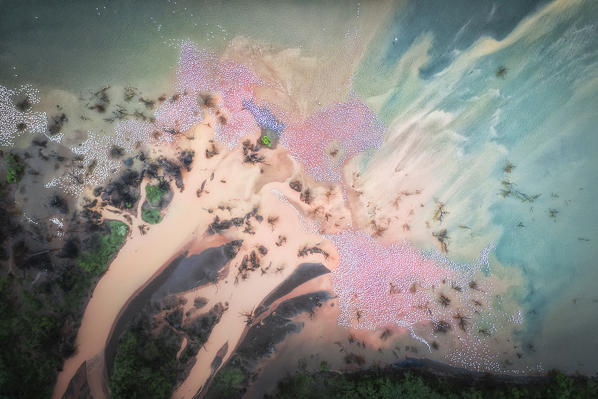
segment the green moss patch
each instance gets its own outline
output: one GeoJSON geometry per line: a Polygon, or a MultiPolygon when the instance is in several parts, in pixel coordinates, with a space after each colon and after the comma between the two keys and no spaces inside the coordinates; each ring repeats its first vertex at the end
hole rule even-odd
{"type": "Polygon", "coordinates": [[[17,183],[21,179],[24,172],[24,166],[22,162],[18,156],[9,153],[5,158],[5,165],[6,181],[11,184],[17,183]]]}
{"type": "Polygon", "coordinates": [[[143,221],[150,224],[155,224],[159,223],[162,219],[160,212],[160,210],[156,209],[143,209],[142,212],[141,216],[143,221]]]}

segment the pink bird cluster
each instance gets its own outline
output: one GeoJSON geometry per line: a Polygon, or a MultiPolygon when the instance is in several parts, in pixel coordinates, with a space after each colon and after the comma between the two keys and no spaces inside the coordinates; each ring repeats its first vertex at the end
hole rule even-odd
{"type": "Polygon", "coordinates": [[[369,329],[394,325],[401,327],[411,327],[420,322],[446,320],[458,328],[452,309],[439,303],[440,294],[451,287],[459,287],[460,305],[458,311],[470,321],[477,308],[471,303],[474,295],[478,301],[487,302],[488,292],[466,289],[473,275],[487,266],[487,248],[478,261],[472,264],[456,264],[441,254],[437,253],[424,253],[405,242],[392,244],[388,246],[380,244],[367,234],[360,231],[346,230],[338,234],[329,237],[339,251],[340,261],[339,267],[332,274],[333,287],[339,299],[340,316],[338,321],[340,325],[369,329]]]}
{"type": "Polygon", "coordinates": [[[393,244],[387,247],[377,242],[366,233],[359,231],[347,230],[330,237],[339,251],[340,265],[333,273],[333,287],[339,298],[339,324],[359,328],[374,329],[395,324],[402,327],[409,327],[420,321],[431,319],[426,307],[433,300],[428,291],[433,286],[439,286],[442,280],[454,278],[454,272],[440,264],[432,258],[422,256],[421,252],[406,243],[393,244]]]}
{"type": "Polygon", "coordinates": [[[291,126],[286,130],[281,142],[290,152],[294,157],[304,165],[306,172],[319,181],[342,181],[341,167],[343,162],[372,147],[377,147],[381,144],[384,132],[384,125],[368,107],[356,97],[352,97],[347,102],[333,105],[315,113],[307,119],[291,126]]]}
{"type": "Polygon", "coordinates": [[[259,127],[252,114],[243,106],[243,102],[252,100],[254,88],[259,85],[266,85],[255,74],[252,70],[245,66],[231,61],[220,61],[213,53],[199,49],[191,42],[182,43],[177,74],[177,90],[185,95],[196,99],[199,93],[212,94],[218,94],[221,101],[220,108],[226,113],[227,119],[225,124],[221,124],[216,127],[216,138],[232,147],[238,143],[241,138],[256,131],[259,127]]]}

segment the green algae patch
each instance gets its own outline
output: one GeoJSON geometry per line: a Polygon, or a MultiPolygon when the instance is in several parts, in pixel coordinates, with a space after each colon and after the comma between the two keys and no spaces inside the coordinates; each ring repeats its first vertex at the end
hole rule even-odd
{"type": "Polygon", "coordinates": [[[107,231],[99,237],[95,248],[80,255],[77,262],[80,267],[93,274],[99,275],[106,271],[109,263],[125,242],[129,229],[128,225],[120,221],[113,220],[108,222],[107,231]]]}
{"type": "Polygon", "coordinates": [[[146,197],[141,209],[141,217],[143,221],[149,224],[156,224],[162,222],[162,210],[169,204],[172,199],[172,193],[168,185],[163,181],[159,184],[154,185],[148,184],[145,187],[146,193],[146,197]]]}
{"type": "Polygon", "coordinates": [[[153,209],[147,208],[146,209],[142,209],[142,211],[141,216],[143,221],[150,224],[155,224],[159,223],[162,219],[160,212],[161,211],[157,209],[153,209]]]}

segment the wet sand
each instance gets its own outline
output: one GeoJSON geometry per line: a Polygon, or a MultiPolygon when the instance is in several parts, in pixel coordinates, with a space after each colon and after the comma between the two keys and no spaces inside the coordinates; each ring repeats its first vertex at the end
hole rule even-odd
{"type": "MultiPolygon", "coordinates": [[[[145,235],[136,226],[142,221],[135,219],[127,241],[99,282],[87,307],[77,337],[78,353],[66,361],[52,396],[60,399],[72,377],[84,361],[87,365],[87,375],[92,394],[97,398],[106,397],[106,385],[104,349],[113,331],[123,328],[115,325],[125,309],[146,284],[165,270],[172,260],[185,251],[197,254],[208,248],[217,246],[228,240],[243,239],[243,245],[236,260],[263,244],[269,253],[261,258],[263,267],[271,267],[270,271],[262,275],[257,271],[235,285],[232,267],[225,282],[192,290],[187,295],[191,297],[203,296],[210,300],[209,304],[229,302],[229,308],[198,355],[197,361],[188,378],[175,392],[175,397],[192,397],[207,380],[211,372],[210,365],[221,347],[226,344],[234,349],[247,327],[241,313],[254,310],[265,297],[292,273],[297,265],[308,262],[323,262],[322,255],[314,254],[298,258],[298,250],[306,245],[316,245],[322,241],[321,236],[309,232],[297,233],[295,226],[301,225],[296,209],[282,201],[272,190],[285,193],[291,198],[299,195],[288,188],[288,180],[301,170],[282,148],[265,154],[273,159],[288,158],[282,165],[267,161],[262,166],[244,164],[240,146],[229,152],[219,147],[220,154],[209,159],[202,156],[214,134],[208,120],[185,134],[192,139],[180,138],[179,143],[197,154],[192,170],[183,176],[185,191],[174,190],[174,196],[161,223],[151,226],[145,235]],[[223,204],[231,209],[227,212],[235,217],[243,216],[257,206],[263,218],[278,216],[277,225],[271,225],[265,221],[252,221],[255,234],[249,234],[231,230],[218,235],[208,236],[204,234],[216,214],[226,218],[223,204]],[[281,246],[271,245],[283,234],[288,240],[281,246]],[[198,199],[196,191],[206,181],[205,190],[198,199]]],[[[323,246],[331,255],[325,264],[335,266],[334,248],[323,246]]],[[[179,146],[173,144],[161,151],[175,153],[179,146]]],[[[121,215],[106,211],[106,217],[122,219],[121,215]]],[[[224,365],[233,350],[221,357],[224,365]]],[[[303,204],[307,212],[311,208],[303,204]]],[[[193,306],[190,300],[186,307],[193,306]]]]}
{"type": "MultiPolygon", "coordinates": [[[[299,225],[298,216],[290,206],[282,207],[279,198],[270,191],[272,185],[284,189],[280,183],[270,183],[261,189],[261,209],[275,209],[280,221],[280,230],[273,231],[267,223],[263,222],[256,226],[256,234],[246,237],[241,250],[236,259],[237,260],[244,255],[246,251],[259,245],[275,241],[277,235],[284,231],[287,235],[288,241],[284,247],[268,246],[268,253],[261,260],[265,268],[272,262],[272,270],[284,264],[284,269],[263,274],[258,270],[249,275],[247,279],[238,281],[235,285],[235,276],[231,274],[224,281],[190,292],[186,297],[188,301],[184,313],[192,308],[193,297],[201,296],[209,299],[208,306],[220,302],[228,302],[228,309],[214,328],[208,340],[197,355],[197,360],[188,377],[176,390],[173,397],[178,398],[192,398],[206,383],[212,374],[212,362],[223,345],[228,344],[229,350],[222,358],[222,364],[226,363],[236,347],[242,340],[247,330],[246,313],[252,314],[268,294],[276,289],[286,279],[290,276],[301,261],[322,261],[322,255],[314,254],[297,261],[297,252],[306,242],[320,242],[319,236],[313,234],[293,232],[293,226],[299,225]]],[[[331,256],[329,262],[333,260],[331,256]]]]}

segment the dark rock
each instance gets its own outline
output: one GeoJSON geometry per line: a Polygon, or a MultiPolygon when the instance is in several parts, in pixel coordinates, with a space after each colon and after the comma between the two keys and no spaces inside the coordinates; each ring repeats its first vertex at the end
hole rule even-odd
{"type": "Polygon", "coordinates": [[[232,225],[232,221],[230,220],[223,220],[221,221],[218,216],[216,216],[213,222],[209,225],[208,230],[211,234],[220,233],[221,231],[229,229],[232,225]]]}
{"type": "Polygon", "coordinates": [[[147,175],[152,178],[157,178],[158,176],[158,172],[160,167],[157,163],[153,162],[149,164],[148,164],[144,170],[144,173],[147,175]]]}
{"type": "Polygon", "coordinates": [[[24,99],[16,104],[17,109],[22,112],[23,112],[27,111],[31,109],[31,103],[28,97],[25,97],[24,99]]]}
{"type": "Polygon", "coordinates": [[[125,152],[123,148],[119,146],[113,145],[109,153],[112,158],[119,158],[123,156],[125,152]]]}
{"type": "Polygon", "coordinates": [[[175,174],[175,184],[177,187],[178,188],[182,190],[184,188],[184,184],[182,178],[182,176],[179,169],[178,174],[175,174]]]}
{"type": "Polygon", "coordinates": [[[268,249],[264,246],[262,245],[261,244],[258,248],[259,253],[262,255],[266,255],[268,253],[268,249]]]}
{"type": "Polygon", "coordinates": [[[244,218],[242,218],[236,217],[231,220],[234,226],[238,227],[241,226],[244,222],[244,218]]]}
{"type": "Polygon", "coordinates": [[[294,191],[301,192],[302,190],[302,183],[296,180],[289,183],[290,188],[294,190],[294,191]]]}
{"type": "Polygon", "coordinates": [[[300,200],[304,202],[309,205],[310,204],[311,204],[313,198],[311,192],[309,188],[308,187],[305,191],[300,194],[300,200]]]}
{"type": "Polygon", "coordinates": [[[175,183],[178,189],[182,189],[184,188],[180,166],[169,160],[163,157],[159,157],[158,162],[159,166],[164,170],[165,174],[175,179],[175,183]]]}
{"type": "Polygon", "coordinates": [[[186,323],[184,327],[185,331],[201,345],[207,341],[213,328],[220,320],[223,314],[227,309],[223,304],[217,303],[210,311],[197,317],[189,323],[186,323]]]}
{"type": "Polygon", "coordinates": [[[142,176],[136,170],[128,169],[121,173],[119,178],[110,182],[102,189],[97,191],[101,192],[101,199],[107,202],[111,205],[119,209],[129,209],[134,207],[139,197],[139,187],[142,180],[142,176]]]}
{"type": "Polygon", "coordinates": [[[37,139],[32,140],[32,144],[38,146],[45,148],[46,148],[48,141],[44,139],[39,139],[35,138],[37,139]]]}
{"type": "Polygon", "coordinates": [[[63,113],[62,114],[54,116],[52,118],[48,127],[48,131],[50,135],[55,135],[61,132],[64,125],[68,120],[67,116],[63,113]]]}
{"type": "Polygon", "coordinates": [[[98,201],[97,199],[93,199],[92,201],[86,200],[88,201],[87,203],[82,206],[87,209],[95,207],[97,205],[98,201]]]}
{"type": "Polygon", "coordinates": [[[187,171],[191,171],[191,165],[193,161],[195,153],[192,151],[184,151],[179,154],[179,161],[183,164],[187,171]]]}
{"type": "Polygon", "coordinates": [[[306,246],[304,247],[298,251],[298,256],[300,257],[304,257],[314,253],[318,253],[321,254],[327,259],[329,255],[327,252],[316,246],[309,248],[306,246]]]}
{"type": "Polygon", "coordinates": [[[235,240],[226,244],[223,249],[225,254],[229,260],[235,258],[243,242],[243,240],[235,240]]]}
{"type": "Polygon", "coordinates": [[[127,185],[137,187],[140,185],[142,179],[141,178],[140,174],[136,171],[135,170],[127,169],[121,176],[121,180],[127,185]]]}
{"type": "Polygon", "coordinates": [[[194,300],[193,306],[198,309],[203,307],[204,306],[209,302],[207,298],[201,297],[196,297],[194,300]]]}
{"type": "Polygon", "coordinates": [[[39,148],[38,150],[38,154],[39,158],[45,161],[48,161],[50,158],[43,153],[42,148],[39,148]]]}
{"type": "Polygon", "coordinates": [[[217,104],[216,99],[212,96],[208,94],[204,94],[206,95],[200,95],[199,98],[203,103],[204,106],[211,108],[215,107],[217,104]]]}
{"type": "Polygon", "coordinates": [[[172,326],[176,328],[180,328],[182,322],[183,316],[183,311],[180,307],[166,314],[165,318],[168,323],[172,326]]]}
{"type": "Polygon", "coordinates": [[[220,154],[213,143],[210,148],[205,150],[205,155],[207,159],[209,159],[216,155],[220,154]]]}
{"type": "Polygon", "coordinates": [[[56,194],[50,198],[49,205],[53,208],[57,210],[61,213],[64,214],[68,213],[68,205],[66,200],[60,196],[56,194]]]}
{"type": "Polygon", "coordinates": [[[451,326],[448,322],[441,320],[439,321],[434,323],[433,329],[435,333],[444,333],[448,332],[451,328],[451,326]]]}

